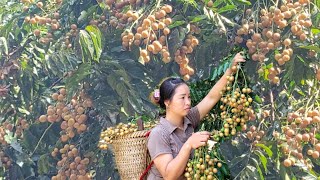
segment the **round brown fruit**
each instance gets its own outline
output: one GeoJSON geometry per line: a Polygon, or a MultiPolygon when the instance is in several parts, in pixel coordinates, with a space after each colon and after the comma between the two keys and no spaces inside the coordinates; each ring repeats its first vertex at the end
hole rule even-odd
{"type": "Polygon", "coordinates": [[[291,40],[288,38],[284,40],[283,43],[285,46],[290,46],[291,44],[291,40]]]}
{"type": "Polygon", "coordinates": [[[43,7],[43,3],[42,2],[38,2],[37,5],[38,8],[42,8],[43,7]]]}
{"type": "Polygon", "coordinates": [[[208,1],[207,5],[208,7],[212,7],[213,5],[213,1],[211,0],[209,1],[208,1]]]}
{"type": "Polygon", "coordinates": [[[292,161],[289,159],[285,159],[283,163],[285,167],[290,167],[292,165],[292,161]]]}
{"type": "Polygon", "coordinates": [[[76,24],[72,24],[70,27],[72,28],[70,29],[76,30],[77,29],[77,25],[76,24]]]}
{"type": "Polygon", "coordinates": [[[40,30],[39,29],[35,29],[34,32],[35,37],[36,36],[40,36],[40,30]]]}

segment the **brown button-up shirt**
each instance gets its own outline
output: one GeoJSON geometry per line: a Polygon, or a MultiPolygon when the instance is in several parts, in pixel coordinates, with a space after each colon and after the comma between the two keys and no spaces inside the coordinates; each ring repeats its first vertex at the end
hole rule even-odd
{"type": "MultiPolygon", "coordinates": [[[[167,120],[163,117],[160,118],[160,123],[154,128],[152,130],[149,136],[148,143],[148,148],[152,161],[158,156],[162,154],[172,154],[174,159],[178,154],[183,145],[192,134],[194,132],[194,128],[198,126],[200,122],[200,115],[196,106],[190,109],[188,115],[184,119],[184,125],[183,129],[173,125],[167,120]]],[[[148,176],[148,180],[159,180],[164,179],[160,173],[154,165],[153,165],[148,176]]]]}

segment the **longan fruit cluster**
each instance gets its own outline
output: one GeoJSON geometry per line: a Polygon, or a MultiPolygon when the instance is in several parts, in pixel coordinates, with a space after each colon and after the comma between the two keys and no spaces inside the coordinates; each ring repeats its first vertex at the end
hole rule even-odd
{"type": "Polygon", "coordinates": [[[305,41],[307,38],[308,31],[311,26],[312,26],[312,22],[310,19],[310,14],[306,12],[302,11],[300,11],[299,14],[297,14],[296,18],[293,19],[291,23],[291,31],[294,36],[293,37],[302,41],[305,41]]]}
{"type": "Polygon", "coordinates": [[[46,115],[42,115],[38,118],[40,122],[45,122],[47,121],[51,123],[63,121],[60,123],[61,130],[62,128],[60,141],[65,142],[74,137],[77,133],[79,134],[87,130],[87,126],[85,123],[87,120],[87,116],[85,113],[87,108],[93,107],[92,101],[89,97],[88,98],[82,90],[78,96],[73,97],[70,103],[66,103],[66,88],[62,88],[56,93],[52,93],[52,99],[58,102],[54,106],[52,105],[48,106],[47,113],[46,115]]]}
{"type": "Polygon", "coordinates": [[[218,168],[222,167],[222,163],[218,158],[214,157],[214,153],[207,151],[209,150],[205,147],[206,148],[200,148],[195,150],[195,152],[194,157],[190,160],[189,160],[185,169],[185,171],[184,175],[188,180],[197,179],[205,179],[210,180],[219,179],[215,176],[218,172],[218,168]]]}
{"type": "MultiPolygon", "coordinates": [[[[231,76],[227,76],[227,86],[220,92],[222,96],[220,100],[221,103],[220,108],[222,111],[220,114],[221,118],[224,122],[223,121],[223,126],[221,130],[217,132],[213,132],[214,134],[213,136],[215,140],[219,140],[219,137],[224,138],[222,137],[227,137],[230,135],[235,135],[237,132],[237,127],[240,126],[242,130],[246,130],[246,122],[250,120],[254,120],[256,118],[254,112],[253,108],[250,106],[253,101],[249,94],[253,91],[250,88],[246,87],[241,88],[237,82],[234,75],[229,75],[231,76]],[[237,87],[234,85],[238,85],[237,87]]],[[[238,71],[237,67],[233,66],[231,71],[238,71]]]]}
{"type": "Polygon", "coordinates": [[[12,160],[1,150],[0,151],[0,157],[2,166],[6,169],[9,169],[12,164],[12,160]]]}
{"type": "Polygon", "coordinates": [[[292,39],[298,39],[302,41],[306,40],[308,32],[312,24],[309,13],[305,11],[306,9],[305,7],[311,2],[307,1],[300,1],[293,3],[284,1],[282,5],[279,7],[272,6],[268,9],[261,9],[259,13],[259,18],[258,22],[253,16],[255,16],[251,9],[246,9],[246,14],[249,20],[245,19],[242,23],[242,27],[237,30],[237,35],[235,38],[235,43],[242,43],[244,38],[248,36],[251,37],[247,40],[246,45],[248,47],[252,60],[262,62],[266,59],[266,54],[272,50],[278,49],[280,52],[275,55],[275,59],[278,63],[281,66],[291,59],[293,53],[292,44],[292,39]],[[290,26],[292,34],[288,36],[287,35],[283,36],[284,28],[288,27],[290,26]]]}
{"type": "Polygon", "coordinates": [[[113,16],[110,17],[109,24],[114,27],[118,29],[122,29],[129,24],[137,20],[138,20],[139,16],[138,12],[135,12],[131,10],[129,10],[125,13],[121,12],[115,12],[113,16]]]}
{"type": "Polygon", "coordinates": [[[279,74],[280,76],[281,70],[281,69],[277,67],[272,67],[268,69],[269,74],[267,75],[269,76],[267,76],[270,82],[274,84],[278,84],[280,81],[279,74]]]}
{"type": "MultiPolygon", "coordinates": [[[[256,127],[255,125],[251,125],[249,129],[246,133],[246,137],[250,140],[252,141],[252,145],[255,146],[255,144],[260,143],[262,143],[260,142],[264,140],[262,140],[265,135],[265,131],[260,127],[256,127]]],[[[261,114],[261,119],[264,119],[270,116],[270,110],[263,110],[261,114]]]]}
{"type": "MultiPolygon", "coordinates": [[[[102,14],[97,14],[92,17],[89,22],[88,25],[97,26],[102,31],[106,31],[108,26],[107,19],[107,18],[104,13],[102,14]]],[[[72,23],[74,24],[71,24],[69,28],[70,28],[69,32],[67,32],[64,41],[64,43],[67,48],[72,48],[72,41],[74,41],[77,36],[78,35],[80,30],[77,24],[76,23],[72,23]]],[[[111,20],[112,18],[114,16],[111,16],[111,20]]]]}
{"type": "Polygon", "coordinates": [[[257,142],[258,144],[260,140],[261,142],[261,140],[265,135],[265,131],[263,130],[257,130],[257,127],[253,125],[251,126],[250,126],[249,130],[246,134],[248,139],[253,141],[253,145],[257,144],[257,142]]]}
{"type": "MultiPolygon", "coordinates": [[[[170,62],[170,54],[167,47],[167,37],[171,31],[168,27],[172,22],[171,18],[166,15],[172,12],[172,7],[169,5],[165,5],[160,8],[156,12],[149,15],[141,21],[140,25],[136,29],[136,33],[134,33],[127,31],[121,35],[122,39],[122,44],[125,49],[130,49],[131,45],[133,44],[137,46],[145,46],[145,48],[140,49],[140,58],[147,64],[150,60],[150,56],[153,55],[161,54],[162,58],[162,61],[166,63],[170,62]]],[[[128,17],[131,17],[135,14],[131,11],[127,11],[128,17]]]]}
{"type": "Polygon", "coordinates": [[[123,29],[130,24],[135,21],[139,18],[139,16],[138,12],[134,12],[134,10],[137,10],[142,6],[148,3],[148,0],[140,1],[142,0],[137,0],[123,1],[117,2],[114,0],[107,0],[106,3],[111,10],[112,14],[112,15],[109,20],[109,24],[117,29],[123,29]],[[123,12],[129,4],[130,6],[129,11],[125,12],[123,12]]]}
{"type": "Polygon", "coordinates": [[[70,31],[67,33],[66,34],[64,41],[65,46],[68,48],[72,48],[72,40],[77,36],[79,32],[79,27],[78,29],[77,24],[71,24],[70,27],[70,31]]]}
{"type": "Polygon", "coordinates": [[[90,175],[88,172],[87,167],[90,162],[90,158],[86,157],[81,158],[81,155],[78,148],[74,145],[70,144],[65,144],[61,149],[55,148],[54,149],[51,153],[52,157],[60,159],[57,163],[58,172],[57,175],[53,176],[51,180],[62,180],[66,179],[75,180],[81,179],[83,180],[87,180],[91,179],[90,175]]]}
{"type": "Polygon", "coordinates": [[[46,32],[41,32],[40,28],[39,30],[38,28],[33,31],[34,36],[39,37],[39,42],[43,44],[48,44],[48,43],[53,41],[53,36],[52,32],[53,32],[60,29],[61,26],[59,22],[60,16],[58,12],[56,12],[52,14],[52,17],[46,16],[40,16],[35,14],[34,16],[26,16],[24,20],[25,23],[28,23],[33,25],[38,24],[38,25],[47,26],[50,31],[46,32]]]}
{"type": "Polygon", "coordinates": [[[0,127],[0,144],[5,145],[8,143],[5,140],[6,130],[14,133],[15,136],[19,138],[23,135],[23,131],[29,127],[29,126],[28,122],[24,119],[23,118],[19,118],[16,123],[15,125],[10,123],[7,121],[3,122],[0,127]],[[15,130],[14,132],[12,131],[15,130]]]}
{"type": "MultiPolygon", "coordinates": [[[[119,137],[124,136],[131,133],[138,131],[138,127],[137,124],[133,123],[129,123],[125,124],[123,123],[119,123],[118,125],[114,127],[110,127],[105,130],[101,132],[100,137],[99,145],[98,145],[100,149],[105,150],[108,148],[108,144],[112,144],[113,140],[118,138],[119,137]]],[[[156,124],[156,122],[152,122],[152,121],[150,122],[144,122],[144,127],[145,129],[149,129],[153,128],[156,124]]]]}
{"type": "Polygon", "coordinates": [[[183,44],[175,53],[175,62],[179,64],[179,68],[180,68],[179,72],[182,77],[183,75],[183,79],[187,82],[190,78],[190,76],[194,75],[194,69],[189,66],[189,59],[187,55],[192,53],[194,48],[199,44],[199,42],[197,38],[191,34],[188,34],[186,39],[185,39],[183,44]]]}
{"type": "Polygon", "coordinates": [[[282,149],[283,154],[288,157],[282,163],[287,167],[294,165],[296,161],[300,161],[306,165],[307,167],[312,168],[311,162],[307,159],[310,158],[319,159],[320,148],[320,144],[318,140],[315,136],[319,133],[318,126],[320,122],[320,114],[318,109],[311,109],[307,111],[300,109],[299,111],[288,113],[287,120],[288,125],[283,126],[282,130],[283,134],[278,133],[280,132],[274,132],[273,135],[278,141],[282,149]],[[306,147],[311,147],[307,144],[311,145],[312,148],[308,148],[306,158],[303,154],[303,151],[306,147]]]}
{"type": "MultiPolygon", "coordinates": [[[[39,30],[42,28],[38,28],[33,31],[34,36],[39,37],[39,42],[43,44],[48,44],[54,40],[53,33],[53,32],[61,29],[61,26],[59,20],[60,20],[60,16],[59,12],[50,12],[46,15],[42,16],[40,16],[36,14],[29,16],[29,15],[25,17],[24,22],[33,25],[45,26],[48,27],[48,31],[43,31],[39,30]]],[[[57,7],[61,5],[62,1],[63,0],[58,0],[54,1],[51,1],[45,4],[41,1],[38,1],[35,5],[40,9],[43,11],[47,11],[46,10],[50,11],[53,7],[57,7]]],[[[29,9],[30,6],[34,3],[33,0],[23,0],[20,2],[24,3],[23,11],[28,13],[29,9]]]]}
{"type": "MultiPolygon", "coordinates": [[[[129,5],[132,7],[137,8],[140,6],[144,5],[150,2],[148,1],[150,0],[130,0],[124,1],[110,0],[106,0],[105,2],[111,10],[118,11],[122,11],[124,8],[125,7],[129,5]]],[[[97,1],[99,2],[102,3],[102,0],[97,1]]]]}
{"type": "Polygon", "coordinates": [[[16,123],[15,128],[16,128],[15,133],[17,137],[21,137],[23,135],[23,131],[28,128],[29,128],[29,125],[26,119],[21,118],[20,117],[16,123]]]}
{"type": "Polygon", "coordinates": [[[130,123],[126,124],[122,123],[120,123],[115,127],[110,127],[101,133],[100,137],[99,148],[104,150],[108,148],[108,144],[112,144],[113,140],[114,139],[115,139],[118,137],[126,135],[130,133],[138,131],[138,126],[135,124],[130,123]]]}
{"type": "MultiPolygon", "coordinates": [[[[34,0],[21,0],[21,4],[22,3],[24,4],[23,11],[26,12],[28,11],[30,6],[33,4],[34,4],[34,0]]],[[[63,0],[54,0],[56,1],[51,1],[49,6],[52,5],[61,5],[62,1],[63,0]]],[[[43,9],[44,5],[43,2],[39,1],[35,4],[38,8],[43,9]]]]}
{"type": "Polygon", "coordinates": [[[6,140],[5,141],[6,130],[11,131],[12,131],[13,127],[13,125],[8,123],[8,124],[3,123],[1,127],[0,125],[0,144],[2,145],[6,145],[8,144],[6,140]]]}

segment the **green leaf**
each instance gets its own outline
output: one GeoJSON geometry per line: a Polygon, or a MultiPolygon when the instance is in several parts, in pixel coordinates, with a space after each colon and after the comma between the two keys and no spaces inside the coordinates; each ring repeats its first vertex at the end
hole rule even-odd
{"type": "Polygon", "coordinates": [[[214,69],[212,74],[210,78],[209,76],[209,78],[211,81],[216,79],[217,77],[222,75],[229,67],[230,66],[230,62],[228,61],[227,61],[223,62],[223,63],[219,65],[220,66],[214,69]]]}
{"type": "Polygon", "coordinates": [[[22,170],[21,169],[18,165],[14,164],[12,164],[12,168],[11,166],[9,173],[8,171],[8,177],[9,175],[10,179],[18,180],[22,180],[24,179],[22,170]]]}
{"type": "Polygon", "coordinates": [[[17,151],[21,153],[23,152],[23,148],[21,146],[17,141],[16,139],[15,141],[11,142],[10,146],[17,151]]]}
{"type": "Polygon", "coordinates": [[[103,47],[102,46],[101,31],[95,26],[89,25],[91,26],[87,26],[85,29],[90,35],[91,39],[93,43],[95,52],[93,56],[93,60],[97,61],[98,63],[102,52],[103,47]]]}
{"type": "Polygon", "coordinates": [[[45,50],[40,47],[39,47],[36,45],[34,46],[35,50],[36,50],[40,53],[45,54],[47,52],[45,50]]]}
{"type": "Polygon", "coordinates": [[[236,157],[232,159],[229,165],[232,175],[234,173],[239,173],[246,167],[248,159],[249,159],[248,154],[243,154],[240,156],[236,157]]]}
{"type": "MultiPolygon", "coordinates": [[[[310,45],[311,46],[300,46],[300,48],[305,49],[313,50],[317,52],[318,53],[320,53],[320,48],[318,46],[314,46],[310,45]]],[[[299,57],[299,59],[300,59],[300,58],[299,57]]]]}
{"type": "Polygon", "coordinates": [[[202,20],[207,19],[207,16],[205,15],[199,15],[195,17],[191,20],[190,24],[191,23],[193,23],[198,22],[202,20]]]}
{"type": "Polygon", "coordinates": [[[171,29],[182,25],[183,25],[187,22],[181,20],[180,21],[176,21],[172,24],[167,27],[171,29]]]}
{"type": "Polygon", "coordinates": [[[88,22],[89,19],[91,19],[90,16],[92,16],[95,12],[96,14],[98,7],[99,9],[99,5],[97,4],[95,5],[94,5],[88,8],[87,11],[83,10],[84,11],[81,11],[80,15],[77,20],[77,21],[79,25],[79,27],[84,25],[87,21],[88,22]]]}
{"type": "MultiPolygon", "coordinates": [[[[316,35],[320,33],[320,29],[316,28],[311,28],[311,30],[312,34],[316,35]]],[[[320,1],[319,0],[319,2],[320,2],[320,1]]]]}
{"type": "Polygon", "coordinates": [[[255,164],[259,174],[260,175],[260,179],[263,180],[264,180],[264,177],[260,167],[260,165],[256,159],[255,158],[251,158],[251,159],[255,164]]]}
{"type": "Polygon", "coordinates": [[[35,142],[38,142],[38,138],[31,133],[31,131],[27,130],[26,129],[23,133],[23,143],[28,150],[34,150],[35,146],[36,146],[35,142]]]}
{"type": "Polygon", "coordinates": [[[218,26],[224,31],[222,32],[226,32],[226,28],[220,17],[218,13],[213,14],[213,13],[210,9],[209,14],[210,14],[214,21],[217,25],[218,26]]]}
{"type": "Polygon", "coordinates": [[[41,174],[47,174],[49,171],[50,165],[49,158],[49,154],[45,154],[41,155],[38,161],[38,173],[41,174]]]}
{"type": "Polygon", "coordinates": [[[267,153],[269,157],[272,157],[273,153],[270,148],[266,146],[263,144],[256,144],[256,146],[263,148],[266,153],[267,153]]]}
{"type": "Polygon", "coordinates": [[[0,46],[1,52],[2,50],[5,54],[6,56],[8,53],[8,47],[7,42],[5,38],[6,37],[0,37],[0,46]]]}
{"type": "Polygon", "coordinates": [[[218,13],[221,13],[234,10],[236,7],[235,5],[228,5],[226,6],[225,6],[221,8],[219,8],[218,13]]]}
{"type": "Polygon", "coordinates": [[[246,0],[235,0],[235,2],[246,5],[250,6],[251,4],[251,2],[246,0]]]}
{"type": "Polygon", "coordinates": [[[318,175],[314,174],[313,175],[314,171],[310,170],[308,170],[306,166],[304,166],[306,165],[300,162],[297,162],[294,166],[290,168],[291,174],[290,173],[291,177],[293,175],[299,179],[312,180],[317,178],[316,176],[318,175]]]}
{"type": "Polygon", "coordinates": [[[77,20],[78,23],[81,23],[87,19],[88,13],[84,10],[82,11],[81,11],[80,15],[77,20]]]}
{"type": "Polygon", "coordinates": [[[46,61],[45,61],[47,68],[48,71],[55,75],[57,75],[61,72],[60,71],[57,66],[55,60],[56,60],[55,58],[57,57],[52,56],[48,56],[46,55],[45,57],[46,61]]]}
{"type": "Polygon", "coordinates": [[[216,0],[215,2],[214,0],[213,7],[217,7],[225,1],[223,0],[216,0]]]}
{"type": "Polygon", "coordinates": [[[23,114],[29,115],[31,113],[29,111],[23,108],[18,108],[18,111],[23,114]]]}
{"type": "Polygon", "coordinates": [[[217,69],[214,69],[214,70],[211,77],[210,78],[211,82],[213,79],[214,81],[217,76],[217,69]]]}
{"type": "Polygon", "coordinates": [[[261,104],[262,103],[262,99],[257,95],[256,94],[254,98],[257,103],[261,104]]]}
{"type": "Polygon", "coordinates": [[[255,155],[256,153],[259,157],[260,161],[262,164],[264,168],[264,171],[267,172],[268,172],[267,165],[267,159],[262,152],[258,151],[255,151],[255,155]]]}
{"type": "Polygon", "coordinates": [[[82,55],[82,61],[85,62],[90,62],[94,57],[94,46],[90,35],[87,31],[83,30],[80,30],[79,35],[80,33],[80,43],[82,55]],[[88,61],[85,60],[88,59],[88,61]]]}
{"type": "Polygon", "coordinates": [[[180,48],[183,43],[183,40],[186,35],[186,33],[181,31],[179,31],[179,28],[175,28],[170,34],[170,35],[168,39],[168,44],[170,44],[169,49],[170,54],[174,54],[178,48],[180,48]]]}
{"type": "Polygon", "coordinates": [[[233,22],[229,19],[221,15],[218,16],[228,25],[232,27],[234,26],[234,22],[233,22]]]}
{"type": "Polygon", "coordinates": [[[304,57],[302,57],[298,55],[299,56],[297,56],[300,61],[304,63],[305,63],[305,60],[302,58],[304,57]]]}
{"type": "Polygon", "coordinates": [[[82,63],[76,71],[69,77],[65,79],[66,85],[66,87],[68,91],[68,98],[70,98],[79,86],[79,83],[85,78],[89,75],[91,74],[91,70],[92,68],[91,64],[87,63],[82,63]]]}
{"type": "Polygon", "coordinates": [[[315,5],[316,3],[317,8],[320,8],[320,0],[315,0],[315,5]]]}

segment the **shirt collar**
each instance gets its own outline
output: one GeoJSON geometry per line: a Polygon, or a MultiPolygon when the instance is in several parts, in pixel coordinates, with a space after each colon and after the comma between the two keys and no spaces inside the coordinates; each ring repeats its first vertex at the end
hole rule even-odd
{"type": "MultiPolygon", "coordinates": [[[[160,117],[160,124],[161,124],[168,130],[170,134],[173,133],[174,130],[178,128],[178,127],[169,122],[166,118],[162,117],[160,117]]],[[[190,120],[188,118],[184,118],[184,130],[185,132],[189,124],[192,124],[190,120]]]]}

